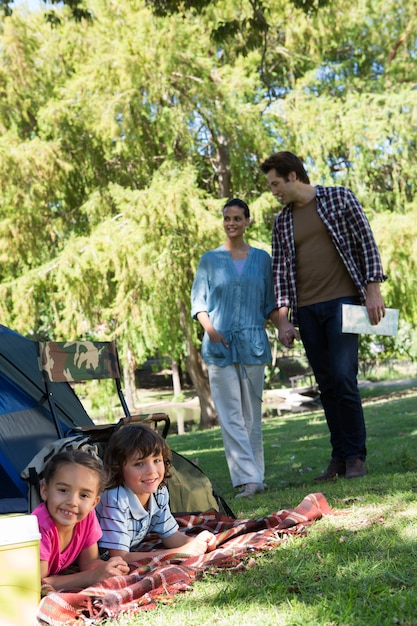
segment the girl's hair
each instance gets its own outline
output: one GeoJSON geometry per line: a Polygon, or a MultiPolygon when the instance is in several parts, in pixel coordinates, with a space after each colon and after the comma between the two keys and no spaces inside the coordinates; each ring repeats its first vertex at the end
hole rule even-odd
{"type": "Polygon", "coordinates": [[[240,208],[244,211],[244,215],[246,219],[250,219],[250,211],[248,206],[244,201],[239,198],[233,198],[226,202],[226,203],[223,208],[223,212],[227,207],[236,206],[240,208]]]}
{"type": "Polygon", "coordinates": [[[97,473],[98,479],[98,493],[101,493],[105,487],[107,480],[107,476],[102,461],[86,451],[70,449],[65,451],[54,454],[48,461],[42,473],[44,482],[47,484],[51,482],[59,469],[62,465],[71,464],[78,464],[97,473]]]}
{"type": "Polygon", "coordinates": [[[139,454],[140,459],[155,455],[162,455],[165,467],[165,474],[160,486],[166,485],[166,479],[171,477],[169,470],[172,464],[172,458],[171,451],[165,440],[157,431],[146,425],[142,424],[131,424],[122,427],[115,431],[111,436],[105,452],[104,461],[105,466],[108,472],[108,482],[107,487],[112,488],[122,485],[124,481],[123,474],[124,467],[128,459],[135,454],[139,454]]]}

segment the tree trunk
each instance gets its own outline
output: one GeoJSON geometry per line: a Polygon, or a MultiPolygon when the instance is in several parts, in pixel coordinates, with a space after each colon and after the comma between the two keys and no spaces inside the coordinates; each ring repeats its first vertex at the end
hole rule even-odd
{"type": "Polygon", "coordinates": [[[191,342],[189,326],[186,321],[187,312],[184,303],[179,302],[179,311],[180,323],[185,336],[186,348],[186,368],[199,399],[200,405],[200,429],[206,429],[218,424],[217,415],[210,390],[206,367],[197,348],[191,342]]]}
{"type": "Polygon", "coordinates": [[[173,358],[171,366],[172,372],[173,392],[174,398],[177,398],[181,396],[182,392],[181,382],[180,377],[179,368],[177,363],[173,358]]]}
{"type": "Polygon", "coordinates": [[[216,151],[216,160],[215,165],[219,188],[219,198],[226,198],[230,197],[231,191],[231,175],[229,163],[229,152],[227,140],[223,135],[219,135],[216,151]]]}
{"type": "Polygon", "coordinates": [[[209,428],[218,423],[217,415],[211,395],[207,373],[205,365],[197,348],[190,344],[187,348],[186,364],[187,370],[200,402],[200,428],[205,429],[209,428]]]}

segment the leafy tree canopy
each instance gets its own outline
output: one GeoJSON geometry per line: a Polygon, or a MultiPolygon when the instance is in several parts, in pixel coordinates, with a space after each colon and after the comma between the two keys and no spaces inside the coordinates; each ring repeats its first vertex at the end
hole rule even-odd
{"type": "Polygon", "coordinates": [[[417,0],[365,0],[359,3],[234,0],[227,2],[153,3],[142,0],[88,0],[74,5],[45,2],[45,11],[28,12],[17,8],[0,23],[0,307],[3,322],[22,332],[60,338],[110,333],[140,358],[158,348],[180,360],[199,344],[198,326],[189,317],[189,292],[199,255],[223,239],[217,212],[225,197],[240,196],[249,202],[256,220],[250,232],[251,242],[269,250],[272,222],[277,209],[258,164],[273,151],[284,149],[297,153],[304,160],[314,183],[347,185],[358,195],[374,228],[390,278],[384,287],[389,305],[400,307],[406,322],[415,326],[417,315],[410,293],[415,293],[415,204],[417,140],[416,65],[417,0]],[[88,11],[93,19],[73,20],[72,7],[88,11]],[[52,25],[43,17],[52,8],[58,19],[52,25]]]}

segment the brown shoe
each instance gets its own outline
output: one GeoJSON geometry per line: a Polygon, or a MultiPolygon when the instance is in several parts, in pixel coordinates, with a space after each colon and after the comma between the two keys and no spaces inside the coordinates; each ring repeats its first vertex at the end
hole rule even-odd
{"type": "Polygon", "coordinates": [[[345,477],[348,479],[362,477],[366,475],[366,471],[365,462],[359,458],[354,459],[346,461],[346,470],[345,477]]]}
{"type": "Polygon", "coordinates": [[[327,469],[318,476],[313,479],[314,482],[319,482],[333,480],[339,476],[345,475],[346,469],[346,465],[344,461],[336,460],[332,458],[327,468],[327,469]]]}

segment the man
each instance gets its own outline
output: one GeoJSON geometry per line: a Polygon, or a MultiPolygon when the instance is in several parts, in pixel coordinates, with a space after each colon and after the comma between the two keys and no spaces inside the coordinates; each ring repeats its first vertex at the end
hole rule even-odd
{"type": "Polygon", "coordinates": [[[332,452],[329,465],[314,481],[325,481],[343,475],[347,478],[357,478],[366,475],[366,431],[362,406],[357,382],[358,362],[358,335],[342,333],[342,303],[365,304],[371,324],[377,324],[385,314],[385,308],[379,284],[387,278],[383,273],[381,259],[368,221],[358,200],[350,190],[344,187],[312,186],[302,163],[297,156],[289,152],[278,152],[261,163],[261,170],[266,174],[272,193],[284,206],[273,226],[272,251],[275,292],[278,311],[278,325],[279,339],[284,346],[290,347],[295,339],[301,339],[319,387],[321,399],[330,433],[332,452]]]}

